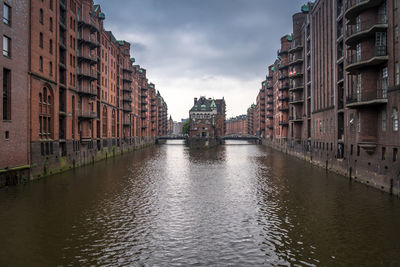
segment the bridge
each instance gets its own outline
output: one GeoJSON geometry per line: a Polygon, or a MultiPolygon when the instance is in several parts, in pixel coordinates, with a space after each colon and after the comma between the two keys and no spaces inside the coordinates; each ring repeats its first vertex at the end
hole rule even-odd
{"type": "Polygon", "coordinates": [[[232,135],[227,135],[222,137],[223,140],[244,140],[257,141],[261,141],[261,137],[252,135],[244,134],[240,135],[236,134],[230,134],[232,135]]]}
{"type": "Polygon", "coordinates": [[[157,140],[184,140],[188,139],[188,136],[186,135],[170,135],[166,136],[163,136],[157,137],[157,140]]]}

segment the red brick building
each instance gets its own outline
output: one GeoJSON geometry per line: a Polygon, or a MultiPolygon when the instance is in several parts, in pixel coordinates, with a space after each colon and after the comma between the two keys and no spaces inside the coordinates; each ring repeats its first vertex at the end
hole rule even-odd
{"type": "Polygon", "coordinates": [[[0,127],[6,138],[1,140],[2,147],[10,150],[11,157],[0,157],[0,184],[9,183],[12,168],[28,168],[32,177],[42,176],[57,170],[87,163],[127,149],[154,142],[155,137],[166,132],[167,105],[153,84],[148,82],[145,69],[133,64],[136,60],[130,56],[130,43],[116,39],[113,33],[104,29],[103,23],[105,16],[99,5],[95,5],[92,0],[28,1],[6,1],[1,1],[2,9],[10,14],[3,14],[3,21],[1,25],[3,42],[7,44],[3,49],[3,55],[0,64],[3,72],[0,78],[3,82],[2,120],[0,127]]]}
{"type": "MultiPolygon", "coordinates": [[[[400,186],[400,167],[398,153],[400,147],[399,124],[400,83],[399,58],[399,1],[371,0],[362,1],[354,0],[318,0],[303,6],[301,11],[293,16],[293,35],[283,36],[277,59],[269,68],[266,81],[267,110],[266,119],[266,143],[294,154],[313,162],[386,191],[399,192],[400,186]]],[[[257,106],[263,101],[257,96],[257,106]]],[[[256,131],[262,130],[257,124],[256,131]]]]}
{"type": "Polygon", "coordinates": [[[226,135],[244,135],[248,134],[247,117],[246,115],[241,115],[236,117],[228,119],[226,122],[226,135]]]}
{"type": "Polygon", "coordinates": [[[189,110],[190,129],[189,134],[190,137],[203,137],[214,139],[225,135],[226,129],[225,115],[226,107],[224,99],[217,99],[217,100],[209,98],[208,99],[203,96],[198,99],[194,97],[194,103],[193,107],[189,110]]]}
{"type": "Polygon", "coordinates": [[[1,0],[0,3],[1,7],[0,12],[2,19],[0,23],[0,29],[2,52],[0,63],[1,72],[0,77],[1,91],[0,112],[1,116],[0,121],[0,187],[7,184],[16,182],[29,171],[30,161],[29,154],[30,150],[29,137],[29,122],[30,118],[29,105],[29,99],[30,95],[28,79],[29,63],[27,59],[29,54],[28,48],[29,46],[29,4],[25,2],[1,0]]]}

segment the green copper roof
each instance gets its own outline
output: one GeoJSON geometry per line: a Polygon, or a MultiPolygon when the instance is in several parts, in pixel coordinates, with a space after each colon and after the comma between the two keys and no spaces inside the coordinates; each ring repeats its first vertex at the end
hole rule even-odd
{"type": "Polygon", "coordinates": [[[302,6],[301,9],[302,12],[307,13],[311,10],[309,10],[309,5],[306,4],[302,6]]]}
{"type": "Polygon", "coordinates": [[[139,73],[143,73],[143,70],[141,69],[139,69],[139,73]]]}
{"type": "Polygon", "coordinates": [[[286,38],[288,41],[292,41],[293,38],[292,35],[287,35],[286,38]]]}
{"type": "Polygon", "coordinates": [[[265,82],[261,83],[264,85],[262,86],[266,86],[266,83],[265,82]]]}
{"type": "Polygon", "coordinates": [[[271,67],[271,70],[274,71],[274,67],[271,67]]]}
{"type": "Polygon", "coordinates": [[[282,60],[282,57],[280,56],[277,57],[279,58],[277,59],[282,60]]]}
{"type": "Polygon", "coordinates": [[[216,108],[216,104],[214,100],[212,100],[212,102],[210,106],[212,108],[216,108]]]}
{"type": "Polygon", "coordinates": [[[123,46],[125,42],[122,40],[120,40],[116,41],[120,44],[119,45],[123,46]]]}
{"type": "Polygon", "coordinates": [[[99,12],[99,19],[104,20],[105,19],[105,15],[102,11],[100,14],[99,12]]]}
{"type": "Polygon", "coordinates": [[[202,110],[204,108],[205,110],[206,106],[207,105],[202,104],[204,105],[201,105],[202,110]]]}
{"type": "Polygon", "coordinates": [[[133,58],[130,58],[130,60],[133,64],[135,62],[135,58],[131,57],[133,58]]]}

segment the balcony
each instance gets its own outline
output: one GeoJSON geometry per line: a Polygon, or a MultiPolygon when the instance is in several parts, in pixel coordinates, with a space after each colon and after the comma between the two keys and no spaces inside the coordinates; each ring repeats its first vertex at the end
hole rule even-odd
{"type": "Polygon", "coordinates": [[[291,97],[289,103],[294,105],[295,104],[303,104],[304,100],[304,98],[302,97],[291,97]]]}
{"type": "Polygon", "coordinates": [[[301,64],[303,63],[303,58],[301,57],[297,57],[299,58],[294,57],[289,63],[289,67],[290,66],[301,64]]]}
{"type": "Polygon", "coordinates": [[[289,83],[284,83],[280,85],[278,89],[281,91],[289,89],[289,83]]]}
{"type": "Polygon", "coordinates": [[[356,16],[361,12],[369,8],[376,7],[380,5],[380,4],[384,2],[384,0],[347,0],[346,5],[345,17],[350,20],[355,19],[356,16]]]}
{"type": "Polygon", "coordinates": [[[287,69],[289,66],[289,64],[288,63],[282,63],[281,65],[280,63],[279,70],[287,69]]]}
{"type": "Polygon", "coordinates": [[[355,54],[348,56],[347,61],[346,71],[351,73],[358,70],[366,67],[382,65],[388,61],[387,48],[386,46],[377,46],[371,51],[365,51],[365,53],[361,55],[357,55],[355,54]]]}
{"type": "Polygon", "coordinates": [[[133,97],[129,96],[124,95],[123,98],[123,102],[131,103],[132,102],[132,98],[133,97]]]}
{"type": "Polygon", "coordinates": [[[286,101],[290,98],[289,97],[284,95],[280,95],[279,97],[278,95],[278,100],[281,101],[286,101]]]}
{"type": "Polygon", "coordinates": [[[279,125],[284,126],[288,126],[289,122],[288,124],[288,121],[284,120],[280,120],[279,123],[279,125]]]}
{"type": "Polygon", "coordinates": [[[79,62],[83,61],[88,62],[91,64],[96,64],[97,62],[97,55],[95,55],[95,56],[88,52],[86,52],[78,50],[77,56],[78,54],[78,60],[79,62]]]}
{"type": "Polygon", "coordinates": [[[149,96],[145,95],[141,95],[141,98],[147,98],[149,96]]]}
{"type": "Polygon", "coordinates": [[[288,76],[286,75],[280,75],[278,78],[278,80],[284,80],[288,78],[288,76]]]}
{"type": "Polygon", "coordinates": [[[124,83],[125,82],[128,83],[132,83],[132,77],[128,76],[127,76],[124,75],[122,79],[124,83]]]}
{"type": "Polygon", "coordinates": [[[271,91],[267,93],[267,97],[273,97],[273,92],[271,91]]]}
{"type": "Polygon", "coordinates": [[[92,111],[88,111],[78,110],[78,118],[84,120],[88,120],[97,118],[97,112],[92,111]]]}
{"type": "Polygon", "coordinates": [[[92,48],[96,48],[100,46],[99,42],[95,39],[97,38],[91,38],[90,34],[89,36],[83,35],[85,34],[78,33],[78,42],[83,44],[84,43],[88,45],[92,48]]]}
{"type": "Polygon", "coordinates": [[[302,78],[303,76],[303,72],[301,71],[293,70],[289,72],[289,77],[292,79],[298,78],[302,78]]]}
{"type": "Polygon", "coordinates": [[[279,56],[281,56],[288,53],[288,50],[280,49],[278,49],[277,54],[279,56]]]}
{"type": "Polygon", "coordinates": [[[130,106],[124,105],[122,109],[123,109],[124,112],[132,112],[132,107],[129,105],[130,106]]]}
{"type": "Polygon", "coordinates": [[[346,106],[347,108],[354,109],[378,106],[386,104],[388,100],[387,97],[387,90],[385,89],[377,89],[376,92],[368,93],[364,93],[360,92],[359,94],[352,95],[348,97],[347,96],[346,106]]]}
{"type": "Polygon", "coordinates": [[[272,99],[268,99],[267,102],[267,104],[273,104],[273,100],[272,99]]]}
{"type": "Polygon", "coordinates": [[[127,87],[125,85],[122,89],[124,93],[125,92],[131,93],[132,92],[132,88],[131,87],[127,87]]]}
{"type": "Polygon", "coordinates": [[[382,32],[387,30],[388,26],[387,21],[378,21],[371,20],[367,21],[364,21],[355,25],[348,24],[347,27],[347,37],[345,41],[346,45],[353,46],[360,42],[362,39],[371,38],[375,38],[375,33],[378,32],[382,32]]]}
{"type": "Polygon", "coordinates": [[[92,88],[91,86],[87,85],[78,85],[76,89],[77,93],[82,95],[97,96],[97,88],[92,88]]]}
{"type": "Polygon", "coordinates": [[[301,38],[300,40],[296,40],[292,41],[291,46],[288,52],[291,53],[295,53],[293,52],[299,51],[303,49],[303,44],[301,38]]]}
{"type": "Polygon", "coordinates": [[[85,27],[89,28],[91,32],[99,32],[99,30],[97,26],[93,23],[89,20],[91,19],[84,19],[83,17],[79,16],[78,17],[78,27],[85,27]]]}
{"type": "Polygon", "coordinates": [[[289,91],[302,91],[304,89],[304,85],[302,84],[298,84],[296,85],[291,85],[294,86],[290,88],[289,91]]]}
{"type": "Polygon", "coordinates": [[[123,72],[130,73],[134,72],[133,71],[130,67],[124,67],[122,68],[123,72]]]}
{"type": "Polygon", "coordinates": [[[302,123],[303,122],[303,118],[302,117],[294,116],[290,116],[289,119],[290,122],[298,123],[302,123]]]}
{"type": "Polygon", "coordinates": [[[272,80],[273,78],[273,76],[271,75],[267,75],[266,78],[268,80],[272,80]]]}
{"type": "Polygon", "coordinates": [[[267,107],[267,111],[273,111],[273,107],[267,107]]]}
{"type": "Polygon", "coordinates": [[[86,79],[92,81],[97,80],[97,72],[89,69],[82,69],[78,68],[77,73],[78,80],[79,79],[86,79]]]}
{"type": "Polygon", "coordinates": [[[279,106],[278,110],[284,112],[288,112],[289,110],[289,108],[284,106],[280,107],[279,106]]]}

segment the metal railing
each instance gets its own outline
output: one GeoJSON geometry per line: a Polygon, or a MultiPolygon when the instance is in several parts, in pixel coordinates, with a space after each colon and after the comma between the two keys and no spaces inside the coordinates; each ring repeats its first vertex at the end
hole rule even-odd
{"type": "Polygon", "coordinates": [[[374,20],[360,21],[362,22],[351,25],[353,24],[347,24],[346,31],[347,38],[357,33],[368,30],[369,29],[375,25],[382,24],[387,24],[387,18],[382,18],[378,20],[374,20]]]}
{"type": "Polygon", "coordinates": [[[97,117],[97,112],[86,110],[88,111],[84,110],[80,110],[78,109],[77,111],[78,117],[92,119],[97,117]]]}
{"type": "MultiPolygon", "coordinates": [[[[386,56],[387,54],[387,46],[375,46],[373,50],[371,51],[367,51],[370,53],[362,53],[359,55],[356,54],[348,55],[347,60],[347,65],[349,65],[365,61],[370,59],[374,57],[382,56],[386,56]]],[[[366,49],[365,52],[367,52],[366,49]]]]}
{"type": "Polygon", "coordinates": [[[366,102],[376,100],[382,100],[387,99],[387,89],[377,89],[376,92],[363,92],[361,91],[357,93],[357,92],[352,93],[351,95],[347,97],[346,102],[348,104],[366,102]]]}

